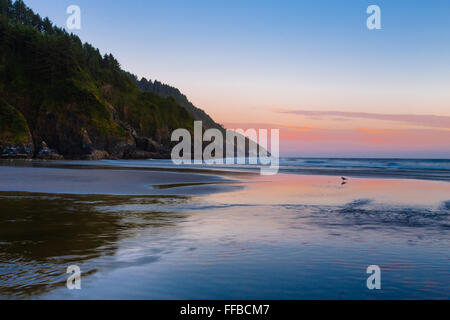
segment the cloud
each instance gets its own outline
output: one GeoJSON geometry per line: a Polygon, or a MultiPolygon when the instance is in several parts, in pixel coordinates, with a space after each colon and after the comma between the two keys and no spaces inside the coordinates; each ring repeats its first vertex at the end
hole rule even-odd
{"type": "Polygon", "coordinates": [[[393,121],[413,124],[423,126],[437,128],[450,128],[450,116],[427,115],[405,114],[382,114],[376,113],[354,112],[332,111],[322,111],[300,110],[294,110],[274,109],[271,111],[278,113],[293,114],[314,117],[338,117],[342,119],[356,118],[363,119],[367,119],[387,121],[393,121]]]}

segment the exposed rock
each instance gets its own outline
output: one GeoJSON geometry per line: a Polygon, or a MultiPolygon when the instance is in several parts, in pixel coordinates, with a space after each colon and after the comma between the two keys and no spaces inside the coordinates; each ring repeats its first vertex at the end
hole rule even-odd
{"type": "Polygon", "coordinates": [[[138,149],[149,152],[160,152],[164,149],[162,145],[154,140],[150,138],[135,136],[136,146],[138,149]]]}
{"type": "Polygon", "coordinates": [[[81,133],[82,143],[82,149],[85,150],[93,151],[93,149],[92,142],[86,129],[82,129],[81,133]]]}
{"type": "Polygon", "coordinates": [[[83,156],[82,159],[85,160],[96,160],[109,159],[110,157],[109,153],[103,150],[94,150],[91,154],[83,156]]]}
{"type": "Polygon", "coordinates": [[[111,157],[118,158],[125,158],[129,157],[127,155],[134,153],[136,150],[136,145],[134,139],[133,140],[131,136],[127,139],[117,140],[109,145],[107,149],[110,153],[111,157]]]}
{"type": "Polygon", "coordinates": [[[34,149],[32,144],[28,144],[26,145],[9,145],[5,147],[1,150],[1,158],[7,158],[11,159],[20,158],[32,158],[33,156],[33,149],[34,149]]]}
{"type": "Polygon", "coordinates": [[[65,158],[56,151],[56,150],[48,148],[47,143],[44,141],[42,141],[40,150],[37,154],[36,157],[37,159],[50,160],[61,160],[65,158]]]}

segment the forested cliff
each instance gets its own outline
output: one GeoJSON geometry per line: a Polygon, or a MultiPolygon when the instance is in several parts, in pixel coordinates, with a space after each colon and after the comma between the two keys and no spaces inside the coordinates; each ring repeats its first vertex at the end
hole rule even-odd
{"type": "Polygon", "coordinates": [[[194,119],[203,119],[206,127],[220,127],[206,113],[195,107],[175,88],[170,92],[160,92],[143,87],[145,83],[121,69],[119,62],[111,55],[101,55],[99,50],[81,40],[75,35],[53,25],[48,18],[43,19],[20,0],[13,3],[9,0],[0,0],[0,151],[3,157],[78,158],[86,159],[168,157],[171,145],[170,138],[171,131],[178,128],[192,130],[194,119]]]}

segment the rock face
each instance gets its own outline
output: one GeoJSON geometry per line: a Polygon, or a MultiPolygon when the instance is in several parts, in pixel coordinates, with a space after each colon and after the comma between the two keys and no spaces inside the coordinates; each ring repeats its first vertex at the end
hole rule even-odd
{"type": "Polygon", "coordinates": [[[29,129],[25,118],[20,112],[0,98],[0,158],[29,158],[33,157],[34,151],[34,147],[29,129]]]}
{"type": "Polygon", "coordinates": [[[56,150],[48,148],[48,147],[45,141],[43,141],[40,149],[36,156],[37,159],[54,160],[60,160],[64,159],[56,150]]]}
{"type": "Polygon", "coordinates": [[[0,157],[3,158],[8,158],[12,159],[16,158],[20,159],[27,158],[32,158],[33,156],[33,147],[32,143],[27,145],[8,145],[2,148],[0,157]]]}
{"type": "Polygon", "coordinates": [[[101,150],[94,150],[89,154],[82,157],[83,160],[95,160],[110,159],[111,157],[108,152],[101,150]]]}

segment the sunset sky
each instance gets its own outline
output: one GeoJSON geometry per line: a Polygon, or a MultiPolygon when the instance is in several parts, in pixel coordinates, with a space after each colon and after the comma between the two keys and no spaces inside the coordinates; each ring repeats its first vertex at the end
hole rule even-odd
{"type": "Polygon", "coordinates": [[[450,158],[450,1],[401,0],[391,1],[326,0],[321,1],[193,0],[166,1],[86,0],[25,0],[26,4],[43,16],[47,16],[58,25],[64,26],[67,18],[66,9],[71,4],[79,5],[82,12],[82,29],[73,32],[105,53],[112,53],[126,70],[153,80],[157,79],[180,89],[197,106],[205,110],[218,122],[230,128],[280,128],[282,155],[302,156],[423,157],[450,158]],[[367,30],[366,25],[366,7],[375,3],[381,7],[381,30],[367,30]]]}

